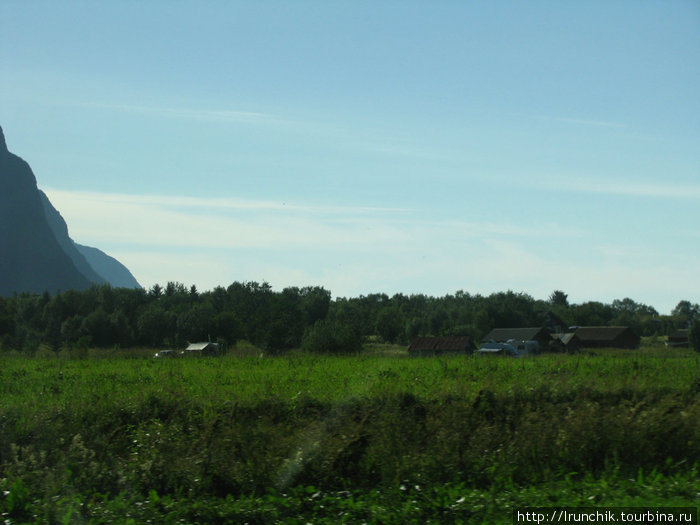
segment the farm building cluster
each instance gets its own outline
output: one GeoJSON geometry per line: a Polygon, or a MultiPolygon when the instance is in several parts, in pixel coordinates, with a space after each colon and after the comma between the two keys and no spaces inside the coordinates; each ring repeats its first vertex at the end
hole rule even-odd
{"type": "MultiPolygon", "coordinates": [[[[542,352],[560,352],[573,353],[583,349],[610,348],[635,349],[639,347],[640,337],[627,326],[576,326],[566,327],[558,317],[550,312],[545,317],[545,326],[524,328],[496,328],[492,330],[481,339],[479,346],[469,337],[417,337],[409,347],[409,355],[424,356],[454,353],[476,353],[484,355],[504,355],[516,357],[542,352]]],[[[682,334],[678,334],[677,345],[681,345],[682,334]]],[[[689,341],[685,333],[685,345],[689,341]]]]}

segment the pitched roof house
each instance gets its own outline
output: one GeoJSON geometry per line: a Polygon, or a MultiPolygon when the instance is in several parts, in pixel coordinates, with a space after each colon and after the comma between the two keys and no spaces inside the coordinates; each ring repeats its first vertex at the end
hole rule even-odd
{"type": "Polygon", "coordinates": [[[416,356],[438,355],[458,353],[471,354],[477,348],[469,336],[461,336],[459,337],[417,337],[410,345],[408,351],[409,355],[416,356]]]}

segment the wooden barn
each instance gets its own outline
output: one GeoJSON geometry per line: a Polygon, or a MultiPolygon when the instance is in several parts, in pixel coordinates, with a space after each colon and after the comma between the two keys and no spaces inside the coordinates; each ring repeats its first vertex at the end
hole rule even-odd
{"type": "Polygon", "coordinates": [[[574,333],[580,342],[581,348],[617,348],[634,349],[639,347],[640,337],[636,334],[627,326],[583,326],[577,328],[574,333]]]}
{"type": "Polygon", "coordinates": [[[476,348],[470,337],[466,336],[457,336],[453,337],[418,337],[410,344],[408,351],[409,355],[414,356],[430,356],[450,354],[472,354],[476,348]]]}
{"type": "Polygon", "coordinates": [[[549,329],[542,327],[533,327],[529,328],[496,328],[483,337],[481,343],[494,342],[504,343],[510,340],[521,341],[537,341],[541,350],[546,350],[549,346],[550,336],[549,329]]]}

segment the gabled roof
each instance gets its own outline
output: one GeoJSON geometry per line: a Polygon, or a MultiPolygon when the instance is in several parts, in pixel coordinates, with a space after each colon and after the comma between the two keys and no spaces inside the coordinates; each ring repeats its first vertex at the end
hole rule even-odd
{"type": "Polygon", "coordinates": [[[550,310],[543,315],[544,321],[546,326],[553,328],[557,326],[563,327],[567,326],[562,319],[550,310]]]}
{"type": "Polygon", "coordinates": [[[522,341],[534,340],[542,336],[549,337],[549,335],[546,329],[542,327],[532,327],[528,328],[498,328],[494,329],[481,339],[482,342],[493,340],[497,342],[505,342],[511,339],[522,341]]]}
{"type": "Polygon", "coordinates": [[[622,334],[630,330],[627,326],[583,326],[576,329],[575,333],[578,338],[583,341],[610,341],[614,340],[622,334]]]}
{"type": "Polygon", "coordinates": [[[409,348],[409,352],[457,352],[475,348],[471,338],[467,336],[460,336],[458,337],[418,337],[414,339],[409,348]]]}

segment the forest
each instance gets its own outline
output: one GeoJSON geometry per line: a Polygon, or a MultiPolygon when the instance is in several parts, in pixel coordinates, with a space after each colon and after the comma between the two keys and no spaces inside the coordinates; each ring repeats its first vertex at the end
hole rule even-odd
{"type": "Polygon", "coordinates": [[[170,282],[165,286],[155,285],[147,290],[96,285],[84,291],[69,291],[53,294],[16,294],[11,297],[0,297],[0,349],[31,353],[42,346],[56,352],[63,349],[148,347],[153,348],[181,348],[192,342],[210,340],[229,346],[244,340],[269,353],[298,348],[312,352],[344,353],[356,351],[367,340],[406,345],[416,336],[466,335],[477,341],[494,327],[521,327],[542,326],[545,314],[551,310],[569,326],[628,326],[640,336],[655,337],[660,341],[673,330],[700,322],[700,305],[682,299],[669,315],[660,315],[654,307],[626,298],[607,303],[593,301],[570,305],[567,293],[555,289],[546,300],[537,300],[527,294],[510,291],[494,293],[487,296],[460,291],[440,297],[377,293],[351,298],[332,298],[330,291],[318,286],[288,287],[276,292],[267,282],[235,282],[226,288],[220,286],[204,293],[178,282],[170,282]]]}

